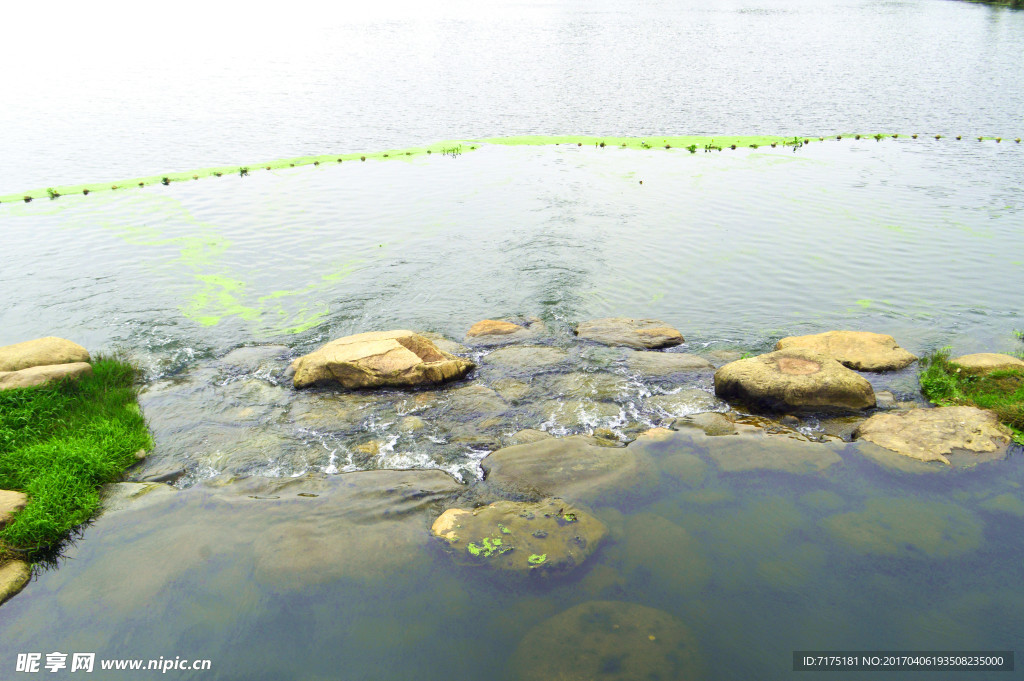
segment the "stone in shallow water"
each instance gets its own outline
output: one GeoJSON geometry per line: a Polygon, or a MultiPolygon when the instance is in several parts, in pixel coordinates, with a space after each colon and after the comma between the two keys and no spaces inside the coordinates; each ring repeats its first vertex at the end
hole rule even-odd
{"type": "Polygon", "coordinates": [[[22,590],[28,582],[31,576],[31,568],[26,562],[18,560],[13,560],[6,562],[0,562],[0,605],[22,590]]]}
{"type": "Polygon", "coordinates": [[[369,332],[345,337],[332,341],[312,353],[298,358],[289,366],[294,373],[293,382],[297,389],[319,383],[336,382],[346,388],[406,387],[442,383],[460,378],[476,366],[473,362],[441,351],[429,340],[411,331],[396,330],[383,332],[369,332]]]}
{"type": "Polygon", "coordinates": [[[1001,425],[993,412],[967,406],[957,406],[882,413],[874,415],[857,428],[855,436],[905,456],[922,461],[939,461],[949,465],[947,456],[957,450],[993,455],[998,459],[1004,454],[1011,440],[1010,431],[1001,425]]]}
{"type": "Polygon", "coordinates": [[[566,360],[569,354],[565,351],[559,348],[547,346],[514,346],[496,350],[487,355],[483,360],[485,364],[516,370],[544,368],[558,365],[566,360]]]}
{"type": "Polygon", "coordinates": [[[432,342],[439,349],[450,354],[465,354],[471,352],[470,348],[449,339],[441,334],[433,332],[420,332],[419,334],[432,342]]]}
{"type": "Polygon", "coordinates": [[[552,439],[554,437],[549,433],[534,429],[524,429],[504,438],[503,446],[509,447],[518,445],[527,444],[544,440],[552,439]]]}
{"type": "Polygon", "coordinates": [[[874,391],[868,381],[831,358],[804,349],[788,349],[736,361],[721,367],[714,375],[715,392],[720,398],[741,400],[754,406],[775,410],[800,409],[838,409],[857,410],[875,407],[874,391]]]}
{"type": "Polygon", "coordinates": [[[630,370],[652,376],[663,376],[682,372],[705,371],[713,370],[714,366],[704,358],[691,354],[671,352],[638,351],[627,355],[627,365],[630,370]]]}
{"type": "Polygon", "coordinates": [[[44,386],[62,380],[76,380],[81,377],[93,374],[91,364],[83,362],[48,365],[39,365],[15,371],[0,371],[0,390],[44,386]]]}
{"type": "Polygon", "coordinates": [[[805,349],[834,359],[850,369],[879,372],[902,369],[917,360],[916,356],[898,346],[894,338],[888,335],[861,331],[831,331],[812,335],[786,337],[778,341],[775,350],[798,349],[805,349]]]}
{"type": "Polygon", "coordinates": [[[681,417],[700,412],[704,412],[724,406],[715,396],[705,391],[696,389],[682,389],[675,393],[662,395],[655,395],[647,399],[645,403],[648,407],[662,412],[669,417],[681,417]]]}
{"type": "Polygon", "coordinates": [[[1019,497],[1009,493],[1004,493],[985,500],[978,505],[983,508],[990,511],[1010,514],[1024,519],[1024,501],[1019,497]]]}
{"type": "Polygon", "coordinates": [[[591,437],[571,436],[504,448],[493,452],[481,462],[489,484],[515,493],[564,498],[576,502],[603,501],[618,495],[638,494],[654,481],[653,468],[647,457],[634,447],[604,447],[596,445],[591,437]]]}
{"type": "Polygon", "coordinates": [[[431,529],[434,535],[444,540],[450,552],[458,562],[469,565],[478,565],[501,571],[523,574],[533,572],[544,574],[568,571],[582,564],[597,548],[607,534],[605,526],[590,514],[561,499],[546,499],[539,502],[500,501],[475,509],[448,509],[433,524],[431,529]]]}
{"type": "Polygon", "coordinates": [[[831,516],[824,519],[821,523],[837,540],[851,545],[856,551],[880,555],[907,557],[922,556],[935,557],[950,557],[974,551],[980,546],[983,534],[983,524],[974,514],[957,505],[937,502],[898,498],[872,498],[867,500],[864,510],[831,516]]]}
{"type": "Polygon", "coordinates": [[[677,680],[705,678],[703,665],[693,635],[681,621],[664,611],[632,603],[612,601],[591,601],[573,607],[536,626],[523,638],[511,660],[520,681],[560,681],[564,680],[597,681],[677,680]]]}
{"type": "Polygon", "coordinates": [[[782,427],[770,432],[759,426],[742,423],[733,423],[734,434],[715,436],[706,435],[697,428],[686,428],[676,435],[682,440],[706,448],[710,458],[725,472],[739,472],[755,470],[771,470],[793,473],[813,473],[825,470],[842,461],[837,452],[843,446],[841,442],[815,442],[797,431],[782,427]]]}
{"type": "Polygon", "coordinates": [[[16,371],[35,366],[90,362],[90,356],[87,350],[81,346],[69,340],[51,336],[0,347],[0,372],[16,371]]]}
{"type": "Polygon", "coordinates": [[[691,591],[703,589],[711,579],[712,573],[698,541],[688,531],[663,517],[650,513],[639,513],[625,516],[624,539],[622,547],[622,566],[628,583],[644,582],[647,588],[654,587],[666,593],[678,594],[680,590],[691,591]]]}
{"type": "Polygon", "coordinates": [[[967,372],[974,374],[984,374],[1002,370],[1011,370],[1024,371],[1024,361],[1014,356],[998,353],[977,353],[956,357],[949,361],[961,367],[967,372]]]}
{"type": "Polygon", "coordinates": [[[624,318],[604,318],[581,322],[573,332],[582,339],[594,341],[605,345],[630,347],[637,349],[657,349],[681,344],[684,340],[680,332],[659,320],[624,318]]]}
{"type": "Polygon", "coordinates": [[[719,436],[736,434],[737,430],[736,426],[732,420],[724,414],[716,412],[703,412],[675,420],[672,425],[675,429],[692,428],[697,428],[709,436],[719,436]]]}
{"type": "Polygon", "coordinates": [[[124,510],[130,507],[135,507],[161,501],[165,496],[178,494],[178,490],[170,485],[160,482],[122,482],[108,484],[103,487],[102,512],[108,514],[124,510]]]}
{"type": "Polygon", "coordinates": [[[243,346],[231,351],[219,360],[220,364],[231,369],[248,373],[252,373],[264,366],[272,363],[272,360],[282,357],[289,353],[289,347],[282,345],[260,345],[258,346],[243,346]]]}
{"type": "Polygon", "coordinates": [[[526,326],[503,320],[487,320],[479,321],[471,327],[466,335],[466,342],[478,346],[497,345],[519,342],[538,336],[538,330],[544,326],[539,321],[526,326]]]}

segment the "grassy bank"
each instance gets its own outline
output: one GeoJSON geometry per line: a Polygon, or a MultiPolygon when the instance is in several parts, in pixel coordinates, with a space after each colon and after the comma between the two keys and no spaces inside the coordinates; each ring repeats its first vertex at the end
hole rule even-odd
{"type": "Polygon", "coordinates": [[[48,387],[9,390],[0,392],[0,489],[23,490],[29,497],[28,504],[0,534],[0,552],[32,559],[58,544],[76,526],[88,520],[96,513],[100,501],[98,486],[118,479],[124,470],[136,462],[135,452],[152,447],[152,440],[137,404],[136,367],[119,360],[100,357],[93,362],[93,376],[48,387]]]}
{"type": "Polygon", "coordinates": [[[961,370],[957,365],[950,362],[947,348],[922,359],[920,363],[922,367],[920,378],[922,392],[930,401],[940,406],[959,405],[974,406],[994,411],[1002,422],[1012,429],[1016,443],[1024,444],[1024,371],[998,371],[985,375],[973,375],[961,370]]]}

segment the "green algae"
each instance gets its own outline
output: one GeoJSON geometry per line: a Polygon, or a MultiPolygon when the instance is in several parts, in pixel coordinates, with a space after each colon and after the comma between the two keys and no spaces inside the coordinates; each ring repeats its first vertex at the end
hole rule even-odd
{"type": "Polygon", "coordinates": [[[528,558],[528,562],[532,565],[540,565],[544,563],[547,559],[547,554],[531,554],[528,558]]]}
{"type": "MultiPolygon", "coordinates": [[[[261,170],[274,171],[306,166],[336,165],[348,162],[374,160],[412,160],[429,155],[458,156],[478,149],[485,145],[500,146],[542,146],[571,145],[609,149],[660,149],[690,155],[699,150],[720,151],[727,149],[798,146],[819,142],[872,137],[879,141],[902,136],[893,133],[855,134],[844,133],[833,135],[780,136],[762,135],[653,135],[640,137],[566,135],[531,135],[487,138],[472,140],[446,140],[424,146],[368,152],[349,152],[300,156],[254,163],[218,166],[117,180],[68,185],[54,185],[0,196],[0,203],[26,202],[44,198],[53,200],[70,195],[86,195],[100,192],[119,191],[153,185],[167,185],[206,178],[233,175],[248,177],[261,170]]],[[[1003,141],[1001,136],[978,136],[977,141],[1003,141]]]]}

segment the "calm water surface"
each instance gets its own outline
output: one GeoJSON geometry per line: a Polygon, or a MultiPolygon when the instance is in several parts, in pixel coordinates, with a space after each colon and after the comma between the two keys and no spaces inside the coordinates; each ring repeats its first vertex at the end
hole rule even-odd
{"type": "MultiPolygon", "coordinates": [[[[677,434],[668,442],[635,444],[655,471],[643,486],[588,503],[612,534],[586,566],[560,579],[508,582],[456,567],[426,535],[430,522],[457,493],[476,500],[481,458],[521,427],[571,435],[606,428],[623,440],[689,413],[730,409],[711,395],[711,371],[664,377],[637,372],[623,353],[579,344],[569,330],[578,320],[616,315],[660,318],[684,332],[683,348],[718,365],[741,353],[765,351],[781,336],[847,327],[890,333],[916,355],[950,344],[956,352],[1019,350],[1024,269],[1024,148],[1011,140],[1024,132],[1024,14],[950,1],[817,3],[779,2],[442,4],[431,8],[382,2],[361,13],[303,6],[276,15],[166,7],[151,22],[122,11],[68,10],[3,42],[8,106],[0,107],[0,192],[330,151],[403,147],[436,140],[532,133],[650,135],[656,149],[484,146],[458,155],[311,167],[0,206],[5,258],[0,276],[0,345],[51,334],[72,338],[96,352],[125,351],[147,370],[142,403],[158,444],[139,474],[183,467],[179,493],[96,521],[67,551],[65,560],[0,609],[0,677],[12,670],[16,652],[96,652],[101,657],[208,657],[215,671],[176,678],[273,679],[525,679],[523,642],[534,628],[569,608],[594,600],[632,603],[664,610],[687,627],[707,678],[785,678],[793,649],[1021,649],[1021,458],[926,475],[882,466],[857,443],[833,443],[840,461],[819,471],[731,470],[716,439],[677,434]],[[544,322],[538,343],[565,351],[563,360],[537,369],[488,362],[488,348],[464,348],[481,365],[467,389],[345,396],[328,391],[293,392],[281,378],[288,360],[336,336],[373,329],[413,328],[460,341],[474,321],[505,316],[544,322]],[[816,141],[797,150],[765,147],[696,154],[656,148],[658,133],[804,134],[877,131],[922,132],[920,139],[816,141]],[[401,500],[340,472],[406,467],[444,470],[470,484],[454,491],[401,500]],[[303,475],[316,499],[273,486],[303,475]],[[423,431],[402,429],[409,415],[423,418],[423,431]],[[43,34],[63,49],[42,50],[43,34]]],[[[915,370],[871,379],[904,400],[918,400],[915,370]]],[[[811,439],[823,439],[837,427],[814,415],[798,426],[811,439]]],[[[610,652],[602,678],[616,678],[610,652]]]]}

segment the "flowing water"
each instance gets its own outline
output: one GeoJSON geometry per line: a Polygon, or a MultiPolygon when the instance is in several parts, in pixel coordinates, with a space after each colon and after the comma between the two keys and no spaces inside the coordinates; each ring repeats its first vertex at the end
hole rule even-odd
{"type": "MultiPolygon", "coordinates": [[[[529,662],[543,622],[592,600],[656,607],[680,622],[707,678],[781,678],[790,674],[791,651],[813,649],[1014,650],[1024,632],[1019,523],[1024,514],[1020,457],[932,474],[902,468],[849,438],[849,424],[819,415],[802,418],[788,438],[818,452],[781,471],[763,440],[733,446],[680,431],[667,441],[631,443],[653,471],[643,483],[585,502],[610,529],[609,540],[585,566],[561,578],[510,580],[456,566],[427,535],[430,523],[443,507],[491,499],[480,461],[523,430],[600,435],[624,445],[648,428],[699,412],[731,410],[713,395],[710,366],[770,349],[779,337],[845,327],[888,333],[917,355],[948,345],[957,353],[1018,351],[1024,277],[1024,145],[1023,13],[944,1],[831,3],[763,2],[450,4],[434,9],[385,2],[360,13],[208,15],[169,12],[161,32],[121,12],[61,14],[50,29],[66,48],[8,76],[16,105],[1,108],[0,196],[43,187],[315,154],[402,148],[443,140],[544,133],[637,136],[653,147],[467,143],[452,153],[320,164],[0,206],[6,264],[0,271],[0,344],[59,334],[100,352],[125,352],[147,370],[141,401],[157,445],[134,477],[182,470],[176,493],[102,517],[0,612],[0,665],[8,674],[18,652],[89,652],[105,658],[210,658],[212,672],[170,672],[179,678],[316,679],[586,678],[559,669],[567,651],[529,662]],[[291,359],[341,335],[391,327],[430,332],[479,365],[466,381],[442,389],[348,394],[291,388],[283,373],[291,359]],[[703,356],[710,368],[676,374],[644,368],[630,352],[581,342],[571,332],[577,321],[604,316],[656,317],[683,331],[682,352],[703,356]],[[663,149],[659,134],[806,134],[809,145],[711,150],[663,149]],[[532,352],[510,353],[464,339],[470,325],[487,317],[533,322],[532,352]],[[406,475],[426,492],[402,496],[386,475],[406,475]],[[174,52],[185,37],[206,38],[206,48],[174,52]],[[344,473],[378,469],[416,469],[411,473],[344,473]]],[[[898,400],[920,403],[914,367],[869,379],[898,400]]],[[[31,56],[31,30],[0,47],[10,64],[31,56]]],[[[602,657],[597,678],[614,678],[634,642],[602,657]]]]}

